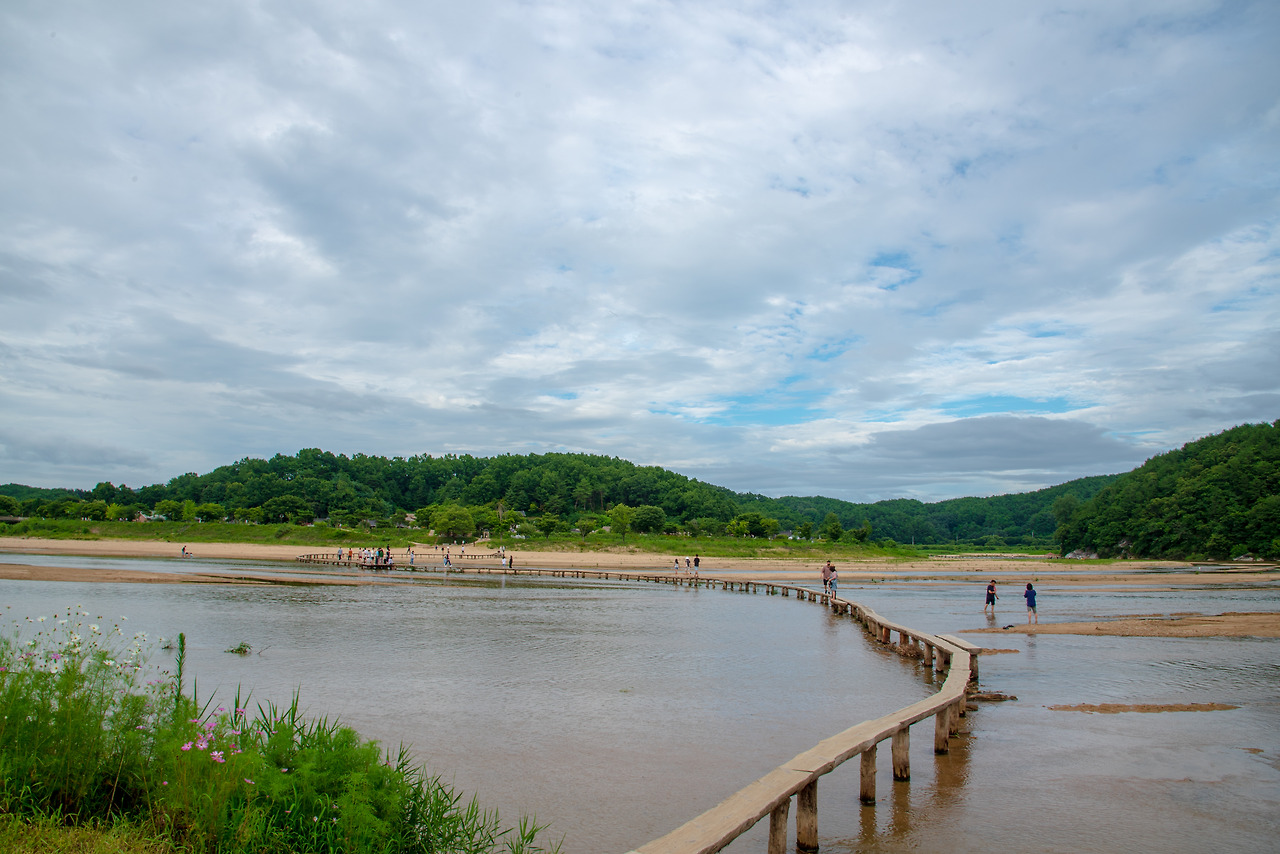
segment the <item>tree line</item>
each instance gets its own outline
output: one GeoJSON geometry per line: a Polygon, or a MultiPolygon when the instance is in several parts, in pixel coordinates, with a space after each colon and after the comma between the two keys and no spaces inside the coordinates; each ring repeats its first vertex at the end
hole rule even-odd
{"type": "Polygon", "coordinates": [[[1056,532],[1064,554],[1079,550],[1104,557],[1131,556],[1189,559],[1254,557],[1280,559],[1280,422],[1242,425],[1187,444],[1180,448],[1152,458],[1138,468],[1117,478],[1086,501],[1063,496],[1051,508],[1060,525],[1056,532]]]}
{"type": "Polygon", "coordinates": [[[411,525],[433,528],[445,536],[464,537],[522,527],[527,535],[562,531],[673,532],[766,538],[786,534],[800,538],[907,543],[1049,546],[1056,524],[1052,510],[1055,499],[1068,495],[1085,502],[1115,476],[1088,478],[1030,493],[927,503],[904,499],[859,504],[819,496],[771,498],[708,484],[662,468],[599,455],[561,453],[478,457],[466,455],[391,457],[335,454],[317,449],[305,449],[292,456],[278,454],[269,459],[245,458],[205,474],[187,473],[163,483],[136,488],[101,481],[91,490],[43,489],[14,484],[0,485],[0,516],[111,520],[160,515],[170,520],[266,523],[323,521],[335,525],[411,525]]]}

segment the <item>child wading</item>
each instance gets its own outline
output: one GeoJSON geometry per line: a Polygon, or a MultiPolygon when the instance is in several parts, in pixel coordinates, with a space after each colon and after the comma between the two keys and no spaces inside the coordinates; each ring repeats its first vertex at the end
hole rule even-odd
{"type": "Polygon", "coordinates": [[[1028,624],[1034,622],[1038,625],[1038,616],[1036,604],[1036,598],[1037,592],[1029,581],[1023,594],[1026,600],[1028,616],[1028,624]]]}

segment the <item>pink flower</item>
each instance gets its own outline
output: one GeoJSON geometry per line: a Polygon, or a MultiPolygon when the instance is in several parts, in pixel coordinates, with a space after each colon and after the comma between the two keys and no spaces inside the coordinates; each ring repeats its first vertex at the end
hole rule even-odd
{"type": "Polygon", "coordinates": [[[193,744],[192,742],[188,742],[181,746],[181,750],[188,751],[192,748],[193,744]]]}
{"type": "Polygon", "coordinates": [[[255,785],[255,781],[252,781],[254,780],[248,778],[244,778],[246,784],[251,785],[255,785]]]}
{"type": "Polygon", "coordinates": [[[225,762],[222,751],[213,751],[210,753],[210,757],[214,762],[221,763],[225,762]]]}

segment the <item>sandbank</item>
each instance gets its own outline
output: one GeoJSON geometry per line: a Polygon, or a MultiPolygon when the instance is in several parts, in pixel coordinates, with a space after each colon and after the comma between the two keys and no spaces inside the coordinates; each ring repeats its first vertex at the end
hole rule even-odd
{"type": "Polygon", "coordinates": [[[971,630],[965,633],[1009,633],[1094,635],[1103,636],[1191,638],[1222,637],[1252,637],[1273,638],[1280,637],[1280,612],[1229,612],[1216,615],[1193,614],[1168,616],[1156,614],[1083,622],[1020,624],[1004,628],[986,628],[971,630]]]}

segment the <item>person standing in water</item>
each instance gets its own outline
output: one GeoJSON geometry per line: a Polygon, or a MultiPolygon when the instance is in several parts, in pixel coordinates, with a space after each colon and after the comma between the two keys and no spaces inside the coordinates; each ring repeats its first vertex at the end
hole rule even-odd
{"type": "Polygon", "coordinates": [[[837,597],[838,582],[838,571],[834,565],[829,564],[830,571],[829,586],[830,597],[834,599],[837,597]]]}
{"type": "Polygon", "coordinates": [[[996,593],[996,581],[992,578],[986,589],[986,593],[984,609],[985,614],[989,607],[991,615],[994,616],[995,610],[995,603],[998,597],[996,593]]]}
{"type": "Polygon", "coordinates": [[[1028,624],[1034,623],[1038,624],[1038,615],[1036,603],[1037,592],[1033,587],[1032,583],[1028,582],[1023,595],[1026,600],[1028,617],[1028,624]]]}

